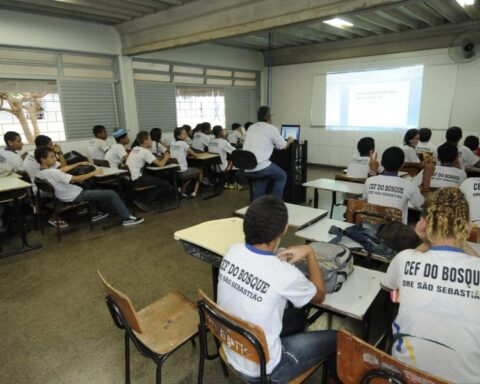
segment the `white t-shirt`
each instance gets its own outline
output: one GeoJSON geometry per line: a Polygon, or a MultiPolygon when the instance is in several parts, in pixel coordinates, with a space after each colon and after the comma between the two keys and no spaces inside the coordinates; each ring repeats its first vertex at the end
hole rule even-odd
{"type": "Polygon", "coordinates": [[[102,160],[105,159],[105,155],[108,150],[110,147],[105,140],[104,140],[97,138],[93,138],[88,142],[87,153],[88,151],[88,156],[91,162],[94,159],[98,159],[102,160]]]}
{"type": "Polygon", "coordinates": [[[4,157],[5,162],[12,166],[13,170],[13,171],[22,170],[23,168],[23,160],[21,156],[14,151],[10,150],[8,150],[5,148],[0,148],[0,156],[4,157]]]}
{"type": "Polygon", "coordinates": [[[223,172],[227,168],[228,164],[227,158],[227,154],[231,154],[235,149],[228,141],[222,138],[216,138],[211,140],[208,147],[210,152],[219,154],[221,161],[220,168],[223,172]]]}
{"type": "Polygon", "coordinates": [[[151,164],[156,158],[149,150],[140,146],[135,146],[131,151],[127,159],[126,163],[129,169],[131,176],[131,180],[134,181],[142,176],[142,171],[146,163],[147,164],[151,164]]]}
{"type": "Polygon", "coordinates": [[[118,170],[118,167],[122,162],[123,157],[127,155],[127,152],[123,144],[117,143],[112,145],[105,155],[105,160],[107,160],[108,161],[111,168],[117,168],[118,170]]]}
{"type": "Polygon", "coordinates": [[[241,133],[239,130],[233,130],[228,136],[228,142],[232,144],[237,144],[242,141],[243,137],[241,133]]]}
{"type": "Polygon", "coordinates": [[[281,149],[286,147],[287,143],[281,135],[278,129],[274,126],[265,122],[257,122],[249,127],[242,150],[253,152],[257,160],[257,166],[251,170],[246,171],[248,172],[258,171],[266,168],[271,164],[270,159],[274,148],[281,149]]]}
{"type": "Polygon", "coordinates": [[[196,132],[193,137],[193,140],[191,146],[194,149],[200,151],[205,151],[211,139],[211,136],[203,133],[201,132],[196,132]]]}
{"type": "Polygon", "coordinates": [[[400,305],[398,314],[392,325],[395,342],[392,349],[392,355],[400,360],[432,374],[456,383],[469,384],[479,383],[480,370],[480,258],[467,255],[454,248],[435,247],[424,254],[413,250],[406,250],[398,254],[392,261],[388,269],[383,285],[391,289],[399,289],[400,305]]]}
{"type": "MultiPolygon", "coordinates": [[[[467,176],[464,170],[451,166],[445,166],[437,165],[432,176],[430,183],[430,188],[459,187],[462,182],[467,178],[467,176]]],[[[421,186],[423,181],[423,169],[414,177],[414,183],[419,186],[421,186]]]]}
{"type": "Polygon", "coordinates": [[[157,156],[161,155],[166,152],[166,147],[161,144],[161,143],[156,141],[152,141],[152,145],[150,150],[153,154],[157,156]]]}
{"type": "MultiPolygon", "coordinates": [[[[218,285],[218,303],[223,309],[232,314],[256,325],[263,329],[271,358],[267,364],[267,375],[279,363],[282,349],[280,335],[282,328],[282,318],[288,300],[296,307],[301,307],[307,304],[316,294],[316,287],[295,267],[287,262],[282,261],[272,254],[256,250],[244,244],[233,244],[223,259],[219,272],[218,285]]],[[[244,358],[239,354],[228,348],[223,348],[230,364],[237,370],[249,376],[256,377],[260,375],[259,365],[244,358]]]]}
{"type": "Polygon", "coordinates": [[[480,161],[480,158],[473,153],[469,148],[463,145],[459,145],[458,148],[458,155],[460,163],[461,168],[463,169],[467,166],[473,166],[478,162],[480,161]]]}
{"type": "Polygon", "coordinates": [[[480,177],[472,177],[467,179],[460,185],[460,190],[464,193],[466,198],[469,205],[470,216],[470,220],[471,220],[478,225],[480,225],[480,177]]]}
{"type": "Polygon", "coordinates": [[[378,205],[401,209],[403,221],[406,225],[408,217],[408,203],[410,202],[414,208],[420,208],[424,202],[424,198],[419,189],[412,181],[396,176],[378,175],[367,179],[365,185],[364,199],[366,199],[368,203],[378,205]]]}
{"type": "Polygon", "coordinates": [[[42,169],[38,172],[37,177],[43,179],[47,181],[54,187],[55,191],[55,196],[60,200],[64,202],[70,202],[74,201],[77,197],[83,190],[79,185],[70,184],[71,178],[72,180],[72,175],[66,173],[54,168],[50,168],[48,169],[42,169]]]}
{"type": "Polygon", "coordinates": [[[405,160],[404,161],[408,163],[416,163],[420,162],[420,160],[417,154],[416,149],[412,147],[407,145],[403,145],[402,148],[403,151],[405,156],[405,160]]]}
{"type": "Polygon", "coordinates": [[[182,172],[187,170],[188,168],[187,157],[188,151],[190,147],[189,146],[185,141],[179,140],[172,143],[171,142],[170,148],[170,152],[171,158],[176,159],[180,167],[180,171],[182,172]]]}
{"type": "MultiPolygon", "coordinates": [[[[32,150],[33,151],[28,151],[28,153],[23,162],[23,170],[28,174],[29,178],[32,183],[32,189],[35,194],[37,192],[37,188],[35,184],[34,185],[34,180],[40,170],[40,165],[36,160],[34,156],[34,151],[32,150]]],[[[53,168],[57,168],[56,169],[60,168],[61,165],[57,160],[53,168]]]]}
{"type": "Polygon", "coordinates": [[[436,156],[437,150],[437,146],[434,144],[430,142],[421,142],[419,141],[415,149],[416,153],[424,153],[426,152],[431,153],[435,156],[436,156]]]}

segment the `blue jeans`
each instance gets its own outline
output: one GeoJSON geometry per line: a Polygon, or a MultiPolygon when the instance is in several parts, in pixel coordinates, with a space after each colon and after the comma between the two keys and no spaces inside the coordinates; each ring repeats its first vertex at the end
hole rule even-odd
{"type": "MultiPolygon", "coordinates": [[[[287,383],[310,368],[327,359],[328,369],[331,376],[336,376],[336,331],[332,330],[323,330],[319,331],[305,332],[283,337],[281,338],[282,348],[282,354],[280,362],[273,370],[270,375],[272,383],[287,383]]],[[[254,378],[238,373],[248,382],[253,384],[259,382],[259,378],[254,378]]]]}
{"type": "Polygon", "coordinates": [[[282,199],[283,198],[283,194],[287,180],[287,175],[284,170],[275,164],[271,163],[269,166],[261,170],[252,172],[247,172],[246,175],[255,178],[255,184],[253,194],[253,200],[265,194],[270,180],[274,181],[273,182],[272,190],[271,194],[278,197],[282,199]]]}
{"type": "Polygon", "coordinates": [[[130,214],[127,208],[116,192],[111,190],[83,190],[77,197],[74,201],[76,203],[87,201],[95,203],[98,203],[112,207],[120,217],[123,221],[129,219],[130,214]]]}

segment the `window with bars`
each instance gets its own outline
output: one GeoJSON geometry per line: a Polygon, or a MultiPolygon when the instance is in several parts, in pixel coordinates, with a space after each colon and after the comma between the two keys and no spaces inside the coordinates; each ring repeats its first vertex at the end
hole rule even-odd
{"type": "Polygon", "coordinates": [[[183,87],[176,87],[176,101],[177,123],[180,126],[187,124],[193,127],[202,122],[207,121],[214,125],[220,125],[225,128],[225,91],[223,88],[183,87]]]}

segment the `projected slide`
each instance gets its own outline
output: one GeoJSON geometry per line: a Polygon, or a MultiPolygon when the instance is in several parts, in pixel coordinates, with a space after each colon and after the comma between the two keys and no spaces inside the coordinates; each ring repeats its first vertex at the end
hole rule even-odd
{"type": "Polygon", "coordinates": [[[364,129],[392,129],[417,127],[419,118],[422,79],[423,75],[423,66],[416,66],[393,69],[333,74],[327,74],[326,83],[326,126],[331,128],[364,129]]]}

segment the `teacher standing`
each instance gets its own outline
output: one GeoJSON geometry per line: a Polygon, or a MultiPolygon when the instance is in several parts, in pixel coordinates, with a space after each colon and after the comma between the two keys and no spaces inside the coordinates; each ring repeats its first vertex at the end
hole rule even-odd
{"type": "Polygon", "coordinates": [[[269,160],[272,154],[274,148],[282,150],[287,149],[294,139],[289,137],[287,141],[281,136],[279,130],[272,123],[272,116],[270,108],[266,106],[261,106],[257,112],[258,122],[250,126],[247,132],[243,147],[243,149],[251,152],[255,155],[257,162],[257,166],[250,170],[245,170],[249,175],[258,178],[255,183],[253,194],[254,199],[265,194],[270,180],[273,184],[271,194],[283,199],[283,193],[287,179],[287,175],[284,170],[269,160]]]}

